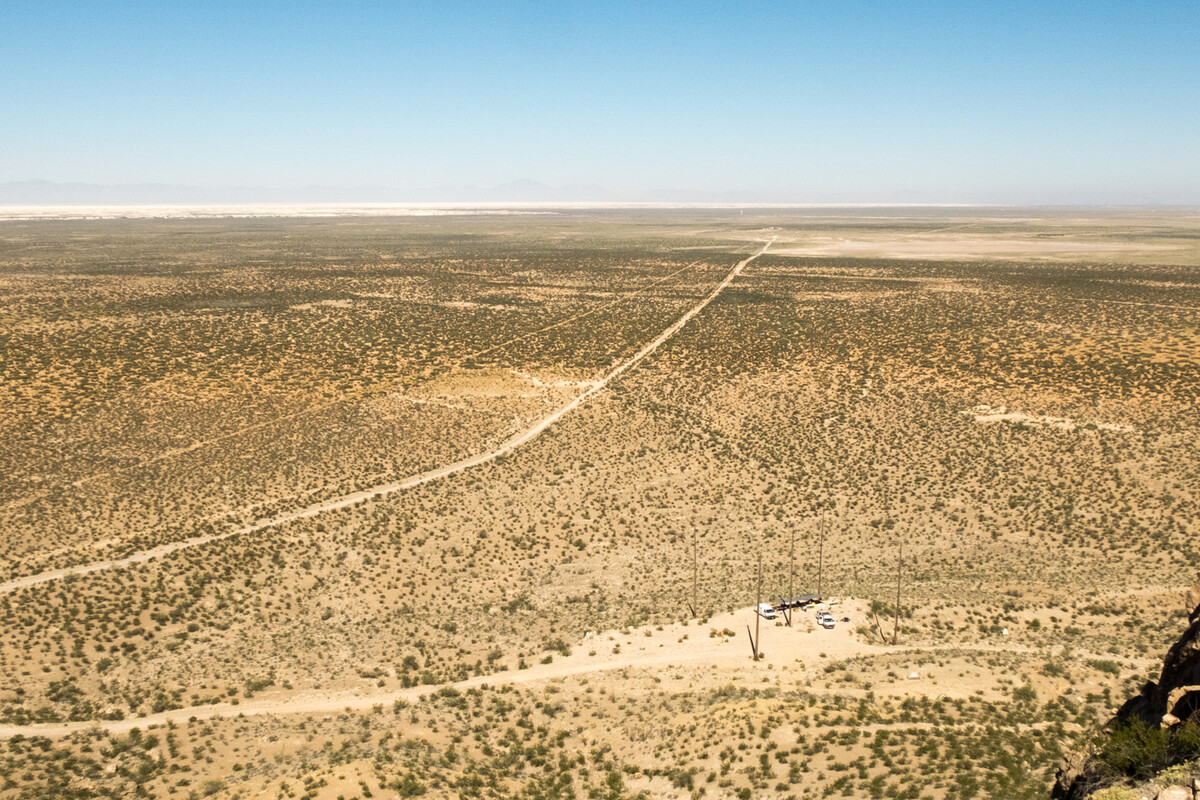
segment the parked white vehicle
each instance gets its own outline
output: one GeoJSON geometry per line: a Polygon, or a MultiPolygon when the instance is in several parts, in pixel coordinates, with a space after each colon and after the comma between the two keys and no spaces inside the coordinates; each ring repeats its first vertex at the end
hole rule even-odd
{"type": "Polygon", "coordinates": [[[773,606],[768,603],[761,603],[757,608],[757,613],[765,619],[772,620],[776,619],[776,612],[773,606]]]}

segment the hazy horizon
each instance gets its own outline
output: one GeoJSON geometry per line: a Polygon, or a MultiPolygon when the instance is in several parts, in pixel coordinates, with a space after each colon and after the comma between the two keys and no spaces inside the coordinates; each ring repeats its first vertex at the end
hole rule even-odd
{"type": "Polygon", "coordinates": [[[701,208],[1000,208],[1175,208],[1179,209],[1200,208],[1200,203],[1002,203],[883,200],[846,201],[798,200],[762,192],[709,192],[663,189],[622,195],[598,185],[549,186],[533,180],[517,180],[489,186],[427,187],[409,190],[383,186],[306,186],[292,187],[248,186],[202,186],[158,183],[122,184],[61,183],[41,180],[0,182],[0,207],[7,209],[0,218],[13,218],[14,210],[25,208],[183,208],[210,209],[245,207],[383,209],[390,207],[461,208],[513,207],[578,208],[696,207],[701,208]]]}

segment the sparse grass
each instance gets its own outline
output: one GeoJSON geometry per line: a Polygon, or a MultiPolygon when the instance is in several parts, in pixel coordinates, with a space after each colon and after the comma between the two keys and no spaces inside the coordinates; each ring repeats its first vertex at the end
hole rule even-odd
{"type": "MultiPolygon", "coordinates": [[[[156,746],[98,735],[5,741],[2,797],[45,796],[85,781],[98,796],[146,787],[153,795],[329,797],[483,795],[657,795],[1031,797],[1045,789],[1053,762],[1140,682],[1182,622],[1171,591],[1199,561],[1195,401],[1200,397],[1199,260],[1128,263],[973,262],[799,257],[767,254],[662,349],[543,435],[500,460],[399,494],[141,563],[0,594],[0,723],[127,719],[164,710],[346,689],[372,693],[429,686],[429,699],[364,717],[204,722],[156,732],[156,746]],[[749,649],[744,635],[707,617],[754,602],[753,561],[761,549],[767,598],[788,592],[789,542],[796,535],[795,591],[816,591],[815,516],[824,509],[833,523],[823,551],[823,591],[873,602],[885,635],[893,630],[897,543],[905,541],[900,641],[924,653],[844,661],[827,668],[778,663],[762,688],[741,674],[691,675],[668,689],[637,674],[566,683],[554,697],[531,691],[438,691],[446,683],[589,653],[600,659],[635,651],[663,625],[690,616],[692,542],[699,543],[700,630],[688,640],[749,649]],[[1073,428],[973,419],[978,405],[1076,421],[1073,428]],[[987,696],[937,700],[949,687],[975,682],[987,696]],[[583,642],[586,631],[626,631],[614,640],[583,642]]],[[[665,329],[765,238],[942,225],[944,218],[891,223],[719,212],[567,215],[543,219],[6,223],[0,229],[0,404],[0,580],[123,554],[239,524],[396,479],[485,450],[559,406],[665,329]]],[[[995,234],[1093,235],[1091,223],[987,221],[977,226],[995,234]]],[[[1122,237],[1159,243],[1168,221],[1120,221],[1122,237]]],[[[865,645],[881,639],[872,619],[854,619],[865,645]]]]}

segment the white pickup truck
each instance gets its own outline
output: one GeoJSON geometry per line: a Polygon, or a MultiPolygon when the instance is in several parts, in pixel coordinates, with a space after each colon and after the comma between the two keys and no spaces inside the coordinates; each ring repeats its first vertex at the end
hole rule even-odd
{"type": "Polygon", "coordinates": [[[826,629],[834,629],[836,622],[830,613],[826,611],[819,611],[816,618],[819,625],[826,629]]]}

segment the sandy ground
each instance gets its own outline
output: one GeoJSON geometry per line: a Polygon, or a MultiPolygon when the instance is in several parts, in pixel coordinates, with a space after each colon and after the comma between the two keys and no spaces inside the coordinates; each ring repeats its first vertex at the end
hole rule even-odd
{"type": "MultiPolygon", "coordinates": [[[[701,263],[694,261],[644,287],[602,304],[548,325],[468,354],[464,357],[463,361],[475,359],[506,347],[578,321],[622,304],[653,289],[701,263]]],[[[326,409],[340,401],[332,400],[315,404],[306,409],[294,413],[281,415],[225,434],[170,450],[139,460],[137,466],[164,460],[192,452],[215,443],[239,437],[251,431],[270,426],[279,422],[326,409]]],[[[12,501],[0,507],[5,509],[21,507],[44,497],[45,492],[39,492],[12,501]]],[[[120,470],[106,470],[73,481],[72,485],[78,487],[95,480],[106,477],[120,470]]],[[[366,293],[357,296],[395,298],[395,294],[366,293]]],[[[430,402],[411,397],[412,402],[430,402]]],[[[0,585],[0,593],[7,591],[0,585]]]]}
{"type": "MultiPolygon", "coordinates": [[[[1031,415],[1026,413],[1010,411],[1004,406],[994,407],[983,405],[961,413],[972,415],[976,422],[984,424],[999,422],[1015,422],[1040,427],[1046,427],[1069,431],[1075,430],[1080,424],[1073,419],[1041,415],[1031,415]]],[[[1133,432],[1133,427],[1125,424],[1103,422],[1093,423],[1097,429],[1115,432],[1133,432]]]]}
{"type": "Polygon", "coordinates": [[[266,217],[389,216],[440,216],[460,214],[510,214],[553,213],[558,210],[615,209],[741,209],[746,210],[779,209],[847,210],[868,209],[891,210],[905,208],[922,209],[971,207],[958,204],[870,204],[637,202],[585,201],[572,202],[550,201],[475,202],[471,201],[434,201],[430,202],[268,203],[80,204],[0,204],[0,220],[59,219],[88,219],[266,217]]]}
{"type": "Polygon", "coordinates": [[[518,433],[493,450],[397,481],[377,486],[325,501],[297,510],[257,521],[225,533],[196,537],[151,548],[126,557],[40,573],[0,583],[0,594],[74,575],[82,575],[141,563],[185,549],[239,535],[248,534],[294,521],[308,518],[415,487],[492,461],[531,441],[560,419],[585,403],[662,346],[715,299],[740,275],[747,265],[767,251],[773,242],[773,237],[757,252],[736,264],[721,283],[700,302],[631,357],[618,365],[576,397],[530,427],[518,433]]]}
{"type": "MultiPolygon", "coordinates": [[[[991,683],[978,669],[972,670],[954,659],[963,652],[1035,654],[1043,651],[1011,644],[886,645],[861,641],[854,629],[867,621],[867,602],[855,599],[833,600],[829,610],[838,622],[832,631],[815,625],[815,610],[792,612],[792,627],[785,626],[782,616],[773,621],[758,618],[759,660],[753,660],[750,638],[757,618],[751,606],[704,620],[589,634],[573,645],[569,656],[554,653],[550,663],[532,663],[528,668],[502,671],[449,684],[404,689],[295,691],[272,690],[243,702],[195,706],[123,720],[0,726],[0,739],[16,735],[57,737],[97,729],[119,734],[137,728],[213,718],[268,715],[326,715],[416,701],[447,686],[457,689],[564,682],[573,678],[589,684],[608,681],[616,692],[650,677],[665,689],[713,688],[729,684],[791,688],[809,687],[828,679],[827,665],[860,656],[889,656],[888,664],[872,669],[899,672],[894,681],[876,683],[871,689],[880,697],[929,696],[967,698],[991,683]],[[944,661],[940,668],[912,666],[933,653],[944,661]]],[[[1129,663],[1144,667],[1158,663],[1154,660],[1136,659],[1129,663]]],[[[871,676],[883,681],[884,674],[871,676]]]]}
{"type": "Polygon", "coordinates": [[[1171,245],[1132,244],[1092,241],[1085,242],[1028,238],[995,238],[954,233],[945,235],[931,234],[854,239],[835,237],[814,237],[808,240],[786,243],[771,252],[776,255],[949,260],[1008,259],[1016,257],[1035,258],[1077,258],[1119,253],[1138,253],[1182,249],[1171,245]]]}
{"type": "MultiPolygon", "coordinates": [[[[864,620],[864,605],[854,600],[832,606],[831,612],[839,620],[848,615],[852,623],[839,623],[832,631],[816,626],[813,611],[794,614],[792,628],[784,627],[782,617],[774,621],[759,619],[760,659],[753,661],[748,630],[754,630],[756,615],[751,607],[712,617],[706,623],[689,622],[667,626],[590,634],[574,645],[570,656],[555,655],[552,662],[473,678],[448,685],[460,690],[473,687],[536,683],[629,669],[665,672],[699,668],[728,682],[744,671],[770,676],[814,674],[825,663],[854,656],[896,652],[894,648],[860,642],[853,628],[864,620]]],[[[350,709],[368,709],[380,704],[388,706],[398,700],[413,702],[442,686],[423,686],[370,693],[359,691],[298,692],[287,696],[261,696],[234,705],[227,703],[192,707],[118,721],[0,726],[0,737],[23,735],[63,736],[76,731],[98,728],[116,733],[176,721],[243,715],[284,714],[328,714],[350,709]]]]}

